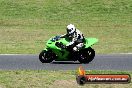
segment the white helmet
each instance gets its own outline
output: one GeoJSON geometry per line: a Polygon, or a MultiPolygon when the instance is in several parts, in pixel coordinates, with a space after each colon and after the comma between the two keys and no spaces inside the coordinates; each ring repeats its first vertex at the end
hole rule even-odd
{"type": "Polygon", "coordinates": [[[76,30],[75,26],[73,24],[69,24],[67,27],[67,33],[70,34],[74,33],[76,30]]]}

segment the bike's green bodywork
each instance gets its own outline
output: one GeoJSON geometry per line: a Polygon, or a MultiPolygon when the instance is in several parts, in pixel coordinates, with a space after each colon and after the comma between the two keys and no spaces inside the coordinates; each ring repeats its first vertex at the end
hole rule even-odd
{"type": "MultiPolygon", "coordinates": [[[[55,36],[54,38],[50,38],[47,42],[46,44],[46,48],[43,50],[49,51],[47,50],[52,50],[57,56],[58,57],[54,60],[59,61],[67,61],[70,59],[68,57],[70,52],[65,49],[60,48],[55,45],[57,41],[58,42],[61,42],[65,45],[69,43],[71,41],[69,39],[65,38],[61,38],[57,39],[55,36]]],[[[92,46],[93,45],[97,42],[98,42],[98,39],[94,38],[85,38],[84,46],[85,45],[82,49],[85,49],[92,46]]]]}

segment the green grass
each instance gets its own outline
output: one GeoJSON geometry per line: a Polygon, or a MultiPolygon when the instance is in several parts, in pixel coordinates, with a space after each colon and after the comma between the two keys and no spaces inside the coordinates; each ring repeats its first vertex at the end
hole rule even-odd
{"type": "MultiPolygon", "coordinates": [[[[51,37],[56,35],[66,33],[65,28],[69,23],[73,23],[79,29],[83,32],[86,37],[95,37],[99,39],[99,42],[95,45],[93,47],[97,53],[123,53],[132,52],[132,0],[0,0],[0,53],[20,53],[38,54],[45,46],[46,41],[51,37]]],[[[62,88],[69,88],[82,87],[77,85],[75,81],[75,71],[46,71],[40,70],[36,71],[30,70],[22,70],[18,71],[0,71],[0,88],[44,88],[49,87],[53,88],[57,87],[62,88]]],[[[128,84],[98,84],[94,85],[90,84],[88,85],[84,85],[83,88],[100,88],[104,87],[109,88],[130,88],[132,85],[132,83],[128,84]]],[[[120,71],[119,72],[115,71],[88,71],[88,73],[103,73],[101,74],[108,73],[129,73],[132,77],[132,72],[120,71]]]]}
{"type": "MultiPolygon", "coordinates": [[[[0,71],[0,88],[61,88],[59,87],[64,88],[79,88],[83,86],[79,86],[76,82],[76,73],[75,69],[74,71],[52,71],[36,70],[17,70],[13,71],[14,70],[10,71],[0,71]]],[[[103,88],[101,87],[110,88],[130,88],[132,85],[132,83],[128,84],[87,84],[82,87],[85,88],[103,88]]],[[[132,72],[130,71],[94,71],[90,70],[85,73],[92,74],[90,73],[95,74],[130,74],[132,77],[132,72]]]]}
{"type": "Polygon", "coordinates": [[[12,0],[14,1],[8,0],[0,0],[0,53],[21,53],[38,54],[45,46],[46,41],[51,37],[59,34],[63,34],[66,33],[65,28],[69,23],[73,23],[79,29],[83,32],[86,37],[95,37],[99,39],[99,43],[98,43],[93,47],[97,53],[123,53],[132,52],[132,18],[132,0],[78,0],[12,0]]]}

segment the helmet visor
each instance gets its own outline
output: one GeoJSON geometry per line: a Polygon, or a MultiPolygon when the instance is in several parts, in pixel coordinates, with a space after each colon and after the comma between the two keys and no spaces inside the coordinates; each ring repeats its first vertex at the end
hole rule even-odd
{"type": "Polygon", "coordinates": [[[67,32],[68,34],[71,30],[67,28],[67,32]]]}
{"type": "Polygon", "coordinates": [[[67,27],[67,33],[70,34],[72,30],[73,29],[68,29],[67,27]]]}

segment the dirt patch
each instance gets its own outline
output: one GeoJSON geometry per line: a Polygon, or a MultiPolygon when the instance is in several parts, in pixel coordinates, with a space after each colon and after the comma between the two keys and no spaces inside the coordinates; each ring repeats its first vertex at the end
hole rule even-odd
{"type": "Polygon", "coordinates": [[[0,85],[0,88],[6,88],[4,86],[0,85]]]}
{"type": "Polygon", "coordinates": [[[76,82],[75,80],[56,80],[53,84],[53,85],[48,88],[78,88],[79,86],[76,82]]]}

